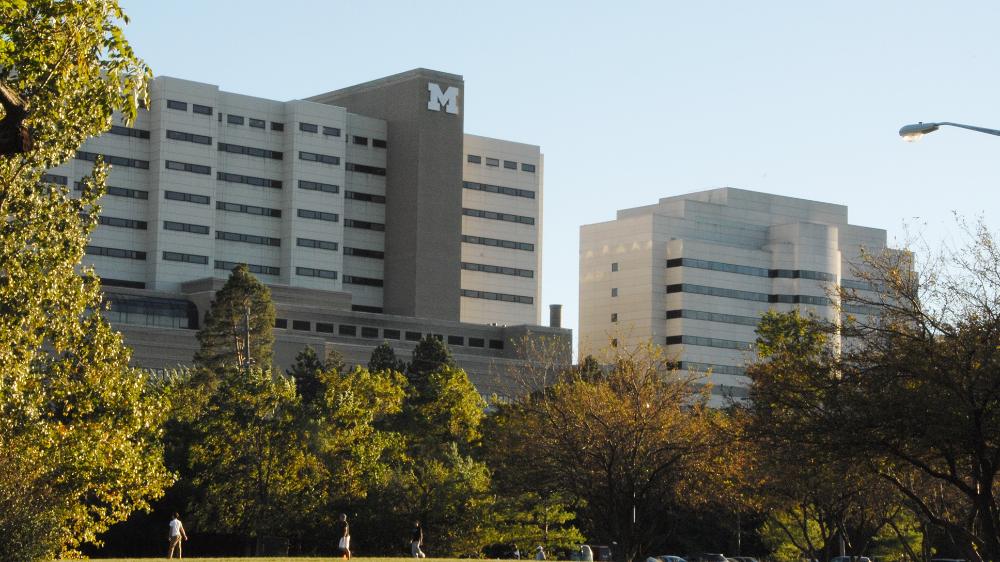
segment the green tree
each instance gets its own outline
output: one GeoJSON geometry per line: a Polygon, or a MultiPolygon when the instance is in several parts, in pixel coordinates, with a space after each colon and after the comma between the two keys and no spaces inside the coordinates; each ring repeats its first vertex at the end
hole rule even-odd
{"type": "Polygon", "coordinates": [[[98,534],[161,494],[171,478],[163,466],[159,439],[161,415],[144,373],[128,368],[129,351],[103,318],[99,282],[91,270],[79,267],[100,208],[95,204],[103,193],[108,167],[100,161],[83,179],[79,198],[72,197],[66,188],[41,181],[46,170],[70,159],[83,141],[108,129],[115,111],[129,122],[144,94],[149,71],[128,45],[119,26],[126,19],[116,2],[110,0],[69,2],[0,0],[0,96],[3,100],[2,134],[30,132],[31,142],[9,143],[5,137],[0,162],[0,282],[0,450],[5,451],[0,474],[0,558],[11,560],[50,558],[86,542],[95,542],[98,534]]]}
{"type": "Polygon", "coordinates": [[[440,446],[446,447],[451,443],[457,443],[462,451],[469,451],[469,445],[476,443],[481,437],[479,426],[483,418],[486,404],[472,384],[464,370],[449,366],[428,375],[425,389],[418,404],[409,404],[414,422],[410,434],[411,448],[418,448],[421,455],[429,454],[440,446]]]}
{"type": "Polygon", "coordinates": [[[393,349],[387,341],[384,341],[373,350],[368,365],[368,370],[371,372],[392,371],[403,372],[406,367],[405,363],[397,358],[393,349]]]}
{"type": "Polygon", "coordinates": [[[426,388],[430,374],[441,370],[446,367],[455,367],[455,363],[448,348],[441,339],[428,334],[418,342],[414,349],[411,361],[407,366],[406,375],[417,394],[418,399],[426,388]]]}
{"type": "Polygon", "coordinates": [[[297,355],[294,363],[286,372],[294,381],[298,393],[304,404],[312,404],[323,395],[325,388],[322,376],[325,367],[311,346],[305,346],[297,355]]]}
{"type": "Polygon", "coordinates": [[[217,292],[205,317],[203,325],[197,334],[200,347],[194,358],[196,365],[217,374],[228,368],[244,368],[249,364],[266,371],[271,365],[275,313],[269,289],[250,272],[245,264],[240,264],[233,269],[225,285],[217,292]]]}

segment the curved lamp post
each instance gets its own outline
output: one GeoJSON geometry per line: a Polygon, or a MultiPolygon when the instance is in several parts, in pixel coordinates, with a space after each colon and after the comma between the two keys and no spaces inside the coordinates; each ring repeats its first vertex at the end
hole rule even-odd
{"type": "Polygon", "coordinates": [[[936,123],[922,123],[907,125],[903,127],[899,130],[899,134],[906,142],[913,142],[918,140],[926,134],[936,131],[941,126],[949,126],[956,127],[993,135],[1000,136],[1000,130],[979,127],[949,122],[938,122],[936,123]]]}

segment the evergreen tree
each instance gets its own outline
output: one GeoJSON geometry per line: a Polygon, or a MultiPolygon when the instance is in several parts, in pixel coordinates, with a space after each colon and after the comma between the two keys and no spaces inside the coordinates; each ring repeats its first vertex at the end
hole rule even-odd
{"type": "Polygon", "coordinates": [[[311,404],[323,394],[325,386],[321,379],[324,368],[315,351],[311,346],[306,346],[297,354],[294,365],[285,371],[294,380],[297,391],[304,404],[311,404]]]}
{"type": "Polygon", "coordinates": [[[160,438],[162,411],[144,373],[128,367],[129,353],[121,338],[102,317],[100,283],[91,269],[79,267],[96,221],[109,167],[100,158],[82,179],[79,197],[73,197],[65,186],[42,180],[47,170],[71,159],[84,140],[108,130],[117,111],[127,122],[134,118],[150,72],[124,39],[120,26],[126,17],[114,0],[81,0],[72,2],[0,0],[0,217],[0,453],[0,559],[10,561],[52,559],[70,553],[134,511],[149,508],[149,500],[159,496],[172,479],[163,466],[160,438]]]}
{"type": "Polygon", "coordinates": [[[327,354],[323,366],[325,370],[343,374],[347,372],[347,366],[344,360],[344,356],[339,350],[331,349],[327,354]]]}
{"type": "Polygon", "coordinates": [[[267,371],[271,365],[275,313],[268,288],[251,274],[244,263],[234,268],[225,285],[217,292],[205,317],[203,325],[197,335],[201,347],[195,356],[195,364],[219,375],[223,369],[244,368],[250,365],[267,371]]]}
{"type": "Polygon", "coordinates": [[[407,378],[413,386],[418,396],[424,393],[427,387],[430,373],[438,372],[447,367],[455,367],[455,363],[446,345],[440,339],[427,334],[415,347],[411,361],[407,367],[406,374],[407,378]]]}
{"type": "Polygon", "coordinates": [[[393,349],[387,341],[383,341],[380,345],[375,348],[372,353],[368,365],[368,370],[373,373],[388,371],[402,372],[405,368],[405,364],[397,358],[393,349]]]}

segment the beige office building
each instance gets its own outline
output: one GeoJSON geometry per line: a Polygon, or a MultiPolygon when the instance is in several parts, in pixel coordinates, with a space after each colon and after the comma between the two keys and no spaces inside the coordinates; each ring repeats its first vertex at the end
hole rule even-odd
{"type": "Polygon", "coordinates": [[[870,286],[852,276],[852,264],[858,264],[861,248],[876,252],[886,248],[886,230],[849,224],[846,206],[725,187],[662,199],[656,204],[618,211],[615,220],[580,227],[580,357],[608,345],[633,346],[645,340],[663,346],[682,371],[709,372],[717,404],[725,397],[746,398],[745,366],[757,323],[765,311],[800,309],[834,321],[841,314],[830,289],[837,285],[870,291],[870,286]]]}
{"type": "Polygon", "coordinates": [[[464,133],[464,79],[458,75],[418,69],[300,100],[274,101],[220,90],[218,86],[161,76],[151,83],[151,103],[129,127],[119,122],[107,133],[84,143],[75,159],[49,171],[46,180],[73,188],[99,155],[112,164],[98,229],[94,233],[85,259],[101,277],[111,308],[110,317],[136,351],[135,362],[154,369],[189,362],[197,345],[193,335],[213,295],[235,265],[243,263],[273,290],[278,311],[276,356],[279,366],[286,366],[303,345],[344,351],[350,362],[365,363],[373,346],[388,339],[405,359],[418,338],[430,334],[444,339],[484,393],[501,388],[492,382],[514,358],[511,342],[527,334],[544,334],[570,340],[569,330],[539,326],[541,281],[542,153],[534,146],[464,133]]]}

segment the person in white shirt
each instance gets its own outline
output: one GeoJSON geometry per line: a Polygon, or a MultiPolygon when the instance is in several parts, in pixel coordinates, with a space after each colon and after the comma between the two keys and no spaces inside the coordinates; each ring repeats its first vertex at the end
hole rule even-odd
{"type": "Polygon", "coordinates": [[[182,549],[181,542],[188,539],[182,523],[179,519],[179,514],[174,512],[173,518],[169,523],[169,533],[168,537],[169,543],[168,558],[173,558],[174,549],[177,548],[178,558],[182,558],[182,549]]]}
{"type": "Polygon", "coordinates": [[[535,558],[535,560],[546,560],[546,556],[542,545],[538,545],[536,549],[535,558]]]}

